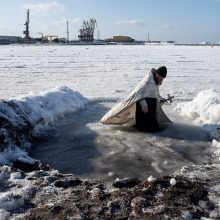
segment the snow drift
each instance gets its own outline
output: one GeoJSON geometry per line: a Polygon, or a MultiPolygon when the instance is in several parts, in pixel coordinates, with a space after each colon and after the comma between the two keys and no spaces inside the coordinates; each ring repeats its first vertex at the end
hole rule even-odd
{"type": "Polygon", "coordinates": [[[26,149],[30,147],[30,143],[31,137],[38,134],[39,130],[43,128],[53,121],[57,118],[62,116],[66,114],[75,112],[84,107],[88,100],[82,96],[79,92],[71,90],[67,87],[60,87],[47,92],[43,92],[37,95],[32,95],[19,99],[7,100],[2,100],[0,103],[0,151],[2,151],[0,157],[0,164],[5,164],[16,159],[30,160],[25,151],[20,149],[26,149]]]}

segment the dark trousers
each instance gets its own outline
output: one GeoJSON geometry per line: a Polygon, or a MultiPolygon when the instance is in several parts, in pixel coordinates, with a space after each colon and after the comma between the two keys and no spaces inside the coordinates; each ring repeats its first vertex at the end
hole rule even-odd
{"type": "Polygon", "coordinates": [[[159,130],[159,125],[156,118],[156,111],[157,99],[155,98],[145,98],[146,101],[148,106],[148,112],[146,113],[145,114],[142,110],[142,106],[140,105],[140,101],[136,103],[136,126],[135,126],[139,131],[146,132],[154,132],[159,130]]]}

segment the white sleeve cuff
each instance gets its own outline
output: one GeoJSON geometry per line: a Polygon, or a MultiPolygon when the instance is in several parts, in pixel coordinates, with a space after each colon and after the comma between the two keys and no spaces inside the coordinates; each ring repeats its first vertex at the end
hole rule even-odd
{"type": "Polygon", "coordinates": [[[140,105],[143,107],[148,107],[147,103],[145,99],[144,99],[140,101],[140,105]]]}

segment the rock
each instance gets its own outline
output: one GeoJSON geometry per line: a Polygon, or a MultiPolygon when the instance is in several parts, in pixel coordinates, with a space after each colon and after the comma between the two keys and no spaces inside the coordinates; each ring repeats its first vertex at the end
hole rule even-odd
{"type": "Polygon", "coordinates": [[[131,207],[135,208],[140,207],[138,208],[143,208],[147,206],[148,204],[149,206],[149,204],[145,198],[141,197],[135,197],[131,202],[131,207]]]}
{"type": "Polygon", "coordinates": [[[13,167],[14,168],[16,168],[21,170],[25,172],[29,172],[36,171],[40,169],[39,166],[39,162],[36,162],[32,164],[33,163],[29,163],[18,160],[16,160],[15,162],[14,160],[13,167]]]}
{"type": "Polygon", "coordinates": [[[54,182],[54,185],[57,187],[61,187],[67,189],[65,188],[74,187],[80,185],[82,181],[80,179],[76,178],[68,180],[58,180],[54,182]]]}
{"type": "Polygon", "coordinates": [[[117,179],[113,184],[113,186],[117,188],[121,188],[125,187],[127,188],[131,188],[137,185],[139,181],[135,178],[125,178],[121,180],[119,179],[117,179]]]}
{"type": "Polygon", "coordinates": [[[107,204],[107,206],[109,209],[110,214],[115,215],[116,215],[119,210],[120,210],[121,206],[120,205],[120,201],[118,200],[114,201],[112,201],[107,204]]]}

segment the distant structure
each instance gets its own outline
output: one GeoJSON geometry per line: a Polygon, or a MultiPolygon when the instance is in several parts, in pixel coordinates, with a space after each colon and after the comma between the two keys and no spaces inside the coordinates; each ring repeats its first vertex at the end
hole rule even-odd
{"type": "Polygon", "coordinates": [[[43,37],[49,42],[55,42],[59,40],[57,39],[59,39],[57,35],[47,35],[43,37]]]}
{"type": "Polygon", "coordinates": [[[29,40],[30,39],[29,26],[30,21],[29,18],[29,9],[27,9],[27,18],[25,24],[24,24],[26,28],[25,27],[25,31],[23,31],[23,33],[25,36],[25,38],[24,36],[25,40],[29,40]]]}
{"type": "Polygon", "coordinates": [[[0,36],[0,45],[17,44],[16,43],[20,44],[18,43],[23,43],[23,38],[19,36],[0,36]]]}
{"type": "Polygon", "coordinates": [[[69,42],[69,30],[68,21],[66,21],[67,29],[67,42],[69,42]]]}
{"type": "Polygon", "coordinates": [[[79,30],[80,34],[78,35],[79,41],[89,42],[93,42],[94,40],[94,30],[97,25],[96,19],[93,18],[88,21],[83,21],[81,29],[79,30]]]}
{"type": "Polygon", "coordinates": [[[124,36],[113,36],[112,42],[113,41],[114,42],[123,43],[127,43],[134,42],[134,39],[130,38],[132,37],[124,36]]]}

